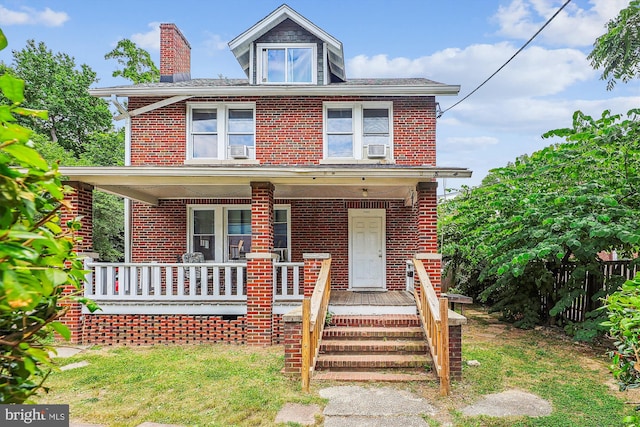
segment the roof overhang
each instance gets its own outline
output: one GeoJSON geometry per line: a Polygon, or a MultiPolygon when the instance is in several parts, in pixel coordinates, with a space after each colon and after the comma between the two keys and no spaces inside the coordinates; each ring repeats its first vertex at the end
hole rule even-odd
{"type": "Polygon", "coordinates": [[[441,96],[445,95],[456,96],[460,90],[460,85],[448,85],[438,83],[412,86],[402,85],[364,85],[338,84],[318,86],[286,85],[269,86],[265,85],[255,86],[205,86],[201,87],[177,86],[158,87],[130,86],[111,87],[90,89],[89,93],[93,96],[100,97],[109,97],[113,96],[124,97],[159,97],[186,96],[190,97],[237,96],[441,96]]]}
{"type": "Polygon", "coordinates": [[[320,167],[161,167],[152,166],[137,167],[59,167],[60,173],[70,181],[77,181],[89,184],[100,190],[156,206],[163,199],[244,198],[251,198],[251,182],[271,182],[275,187],[275,197],[281,199],[325,199],[348,198],[405,199],[410,192],[414,191],[418,183],[431,181],[436,178],[469,178],[472,172],[464,168],[447,168],[427,166],[378,168],[318,166],[320,167]]]}

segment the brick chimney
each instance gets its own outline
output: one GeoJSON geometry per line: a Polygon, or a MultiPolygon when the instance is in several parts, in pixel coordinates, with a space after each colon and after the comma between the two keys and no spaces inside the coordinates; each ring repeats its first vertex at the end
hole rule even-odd
{"type": "Polygon", "coordinates": [[[160,82],[169,82],[173,83],[183,81],[191,80],[190,71],[190,44],[175,24],[169,23],[160,24],[160,82]]]}

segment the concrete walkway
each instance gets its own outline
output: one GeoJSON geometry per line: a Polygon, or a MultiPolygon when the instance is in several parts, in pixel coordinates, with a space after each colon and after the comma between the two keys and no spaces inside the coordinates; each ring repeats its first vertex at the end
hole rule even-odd
{"type": "MultiPolygon", "coordinates": [[[[340,386],[326,388],[319,391],[320,396],[329,400],[322,413],[318,405],[286,405],[275,420],[276,424],[296,423],[305,426],[314,426],[319,417],[324,416],[324,427],[429,427],[424,418],[437,416],[439,410],[424,399],[408,391],[385,387],[381,388],[354,386],[340,386]]],[[[504,392],[485,396],[477,402],[462,409],[463,415],[470,416],[484,415],[493,417],[524,416],[536,417],[550,415],[553,407],[546,401],[530,393],[517,390],[508,390],[504,392]]]]}

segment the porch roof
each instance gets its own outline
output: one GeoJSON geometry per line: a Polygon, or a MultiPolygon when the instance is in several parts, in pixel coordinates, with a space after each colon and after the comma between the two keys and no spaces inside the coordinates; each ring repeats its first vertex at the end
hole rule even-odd
{"type": "Polygon", "coordinates": [[[423,166],[373,165],[326,166],[321,165],[279,167],[273,166],[192,166],[168,167],[146,166],[104,167],[60,167],[60,173],[69,180],[87,183],[103,191],[157,206],[160,199],[251,198],[251,182],[271,182],[275,187],[275,197],[282,199],[333,199],[338,198],[411,199],[419,182],[427,182],[437,178],[469,178],[472,172],[465,168],[423,166]]]}

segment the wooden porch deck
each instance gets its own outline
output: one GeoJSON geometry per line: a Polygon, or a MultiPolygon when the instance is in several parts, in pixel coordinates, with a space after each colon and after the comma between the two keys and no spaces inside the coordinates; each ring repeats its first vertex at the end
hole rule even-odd
{"type": "Polygon", "coordinates": [[[416,305],[414,297],[409,291],[369,292],[358,292],[350,291],[332,290],[329,305],[329,310],[335,314],[417,314],[416,305]]]}

